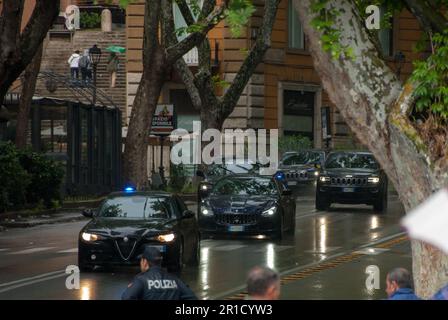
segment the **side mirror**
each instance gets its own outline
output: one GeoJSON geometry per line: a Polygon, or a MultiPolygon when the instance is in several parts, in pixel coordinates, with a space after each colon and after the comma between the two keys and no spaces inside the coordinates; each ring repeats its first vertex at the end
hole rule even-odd
{"type": "Polygon", "coordinates": [[[205,179],[205,175],[203,171],[201,170],[197,170],[196,172],[196,176],[201,177],[205,179]]]}
{"type": "Polygon", "coordinates": [[[282,195],[287,196],[291,196],[292,194],[292,190],[288,189],[286,189],[282,191],[282,195]]]}
{"type": "Polygon", "coordinates": [[[85,209],[82,211],[82,215],[88,218],[92,218],[93,216],[93,210],[91,209],[85,209]]]}
{"type": "Polygon", "coordinates": [[[189,210],[185,210],[182,215],[182,219],[187,219],[194,218],[195,216],[195,214],[191,211],[189,210]]]}

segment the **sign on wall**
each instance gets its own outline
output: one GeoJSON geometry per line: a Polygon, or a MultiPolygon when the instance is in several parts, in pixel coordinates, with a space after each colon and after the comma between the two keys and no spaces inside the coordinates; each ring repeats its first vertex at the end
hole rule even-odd
{"type": "Polygon", "coordinates": [[[176,126],[175,122],[174,109],[174,105],[170,104],[159,104],[156,108],[155,112],[152,119],[152,124],[151,135],[169,135],[173,129],[174,130],[176,126]]]}

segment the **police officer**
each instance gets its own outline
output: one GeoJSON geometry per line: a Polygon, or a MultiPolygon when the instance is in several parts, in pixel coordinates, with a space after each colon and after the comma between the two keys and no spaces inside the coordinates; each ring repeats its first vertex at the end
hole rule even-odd
{"type": "Polygon", "coordinates": [[[167,273],[161,268],[162,258],[160,251],[153,247],[146,247],[143,253],[139,256],[141,273],[136,276],[128,286],[122,297],[123,300],[196,300],[197,298],[190,288],[185,285],[182,281],[173,275],[167,273]]]}

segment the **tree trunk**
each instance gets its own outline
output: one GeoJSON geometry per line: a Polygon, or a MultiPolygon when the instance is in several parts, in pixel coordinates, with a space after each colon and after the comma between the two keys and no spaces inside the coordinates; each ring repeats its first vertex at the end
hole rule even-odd
{"type": "MultiPolygon", "coordinates": [[[[313,0],[293,0],[309,42],[309,47],[316,70],[328,95],[358,139],[372,151],[394,185],[407,212],[422,202],[434,191],[448,184],[447,169],[443,161],[437,162],[433,161],[419,135],[410,122],[406,112],[413,89],[411,84],[403,86],[392,71],[381,58],[370,36],[366,31],[356,6],[353,0],[337,0],[329,2],[328,8],[334,8],[342,13],[334,19],[333,27],[341,32],[340,41],[341,45],[351,47],[354,53],[354,59],[343,56],[337,59],[322,49],[322,33],[311,26],[311,22],[316,14],[310,10],[313,0]]],[[[448,256],[437,249],[417,241],[412,242],[414,276],[417,294],[426,298],[434,294],[440,287],[448,282],[448,256]]]]}
{"type": "Polygon", "coordinates": [[[18,110],[16,129],[16,133],[15,142],[17,148],[24,148],[26,145],[26,140],[28,127],[30,108],[32,103],[32,99],[34,94],[38,75],[40,70],[41,63],[43,50],[43,45],[41,45],[32,61],[25,70],[24,75],[22,81],[22,88],[18,110]]]}
{"type": "Polygon", "coordinates": [[[139,85],[133,105],[125,146],[124,155],[124,175],[127,183],[132,183],[138,190],[148,185],[147,162],[147,145],[152,119],[162,88],[167,67],[164,58],[163,52],[159,50],[153,55],[154,59],[150,67],[144,69],[141,81],[139,85]]]}

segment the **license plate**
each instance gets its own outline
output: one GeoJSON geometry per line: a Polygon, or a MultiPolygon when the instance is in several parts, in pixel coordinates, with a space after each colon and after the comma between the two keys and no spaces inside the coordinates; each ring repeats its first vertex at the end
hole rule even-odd
{"type": "Polygon", "coordinates": [[[348,192],[346,193],[350,192],[354,192],[354,188],[343,188],[343,192],[348,192]]]}
{"type": "Polygon", "coordinates": [[[229,226],[228,229],[229,232],[243,232],[244,230],[244,226],[229,226]]]}
{"type": "Polygon", "coordinates": [[[287,184],[290,185],[297,185],[297,181],[288,181],[287,184]]]}
{"type": "Polygon", "coordinates": [[[158,249],[161,253],[167,252],[166,251],[166,246],[159,246],[153,245],[155,246],[150,245],[152,246],[148,246],[150,247],[158,249]]]}

